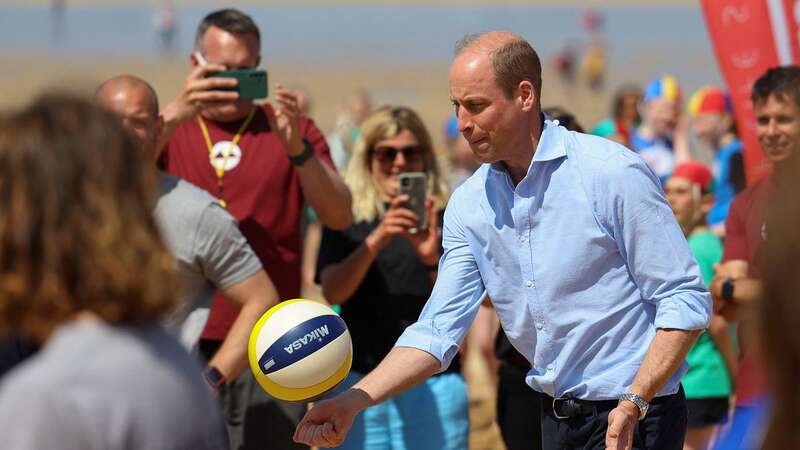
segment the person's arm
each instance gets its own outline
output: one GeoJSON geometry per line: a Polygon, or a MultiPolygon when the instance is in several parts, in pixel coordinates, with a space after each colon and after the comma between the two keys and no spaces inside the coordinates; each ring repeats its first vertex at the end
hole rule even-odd
{"type": "Polygon", "coordinates": [[[250,332],[257,321],[265,311],[279,302],[279,296],[273,283],[263,269],[260,261],[239,229],[236,220],[209,195],[208,205],[202,212],[198,219],[193,252],[205,278],[236,304],[242,308],[221,347],[209,362],[209,366],[218,369],[228,382],[236,379],[248,365],[247,353],[250,332]]]}
{"type": "MultiPolygon", "coordinates": [[[[348,228],[352,223],[351,198],[349,190],[341,178],[332,167],[325,165],[315,151],[310,157],[296,167],[304,197],[315,211],[321,223],[329,228],[339,230],[348,228]]],[[[295,95],[285,90],[279,84],[276,89],[276,96],[280,109],[276,112],[270,104],[264,105],[271,129],[276,130],[288,157],[298,157],[306,151],[307,146],[324,143],[324,137],[320,134],[314,138],[317,142],[304,141],[303,130],[300,129],[300,112],[295,95]]]]}
{"type": "Polygon", "coordinates": [[[735,382],[737,371],[737,354],[728,324],[724,317],[714,314],[708,328],[709,333],[714,343],[722,357],[732,381],[735,382]]]}
{"type": "Polygon", "coordinates": [[[334,398],[316,403],[298,424],[294,436],[296,442],[314,446],[335,447],[343,442],[357,414],[368,407],[380,403],[392,395],[399,393],[423,381],[437,372],[440,368],[440,362],[432,355],[416,348],[398,347],[392,349],[376,368],[351,388],[334,398]]]}
{"type": "Polygon", "coordinates": [[[435,373],[445,369],[458,351],[458,345],[463,339],[476,314],[484,295],[485,289],[474,257],[467,242],[458,214],[453,212],[458,201],[452,198],[445,215],[443,235],[444,254],[439,267],[440,273],[433,291],[417,322],[408,327],[381,364],[351,389],[332,399],[316,404],[301,421],[295,433],[295,440],[304,444],[326,446],[339,445],[346,436],[357,413],[365,408],[418,383],[435,373]]]}
{"type": "Polygon", "coordinates": [[[752,312],[752,307],[761,297],[761,293],[763,288],[761,280],[753,278],[736,278],[723,271],[718,273],[712,281],[710,288],[714,301],[715,310],[723,317],[730,322],[740,322],[750,316],[752,312]],[[727,279],[732,279],[733,289],[733,294],[730,300],[726,300],[722,298],[723,285],[727,279]]]}
{"type": "Polygon", "coordinates": [[[252,276],[222,291],[225,296],[241,307],[240,312],[220,348],[209,362],[210,366],[217,368],[229,381],[236,379],[248,366],[248,346],[250,334],[253,327],[262,315],[271,307],[279,303],[279,297],[275,286],[263,270],[259,270],[252,276]]]}
{"type": "MultiPolygon", "coordinates": [[[[651,343],[645,358],[628,391],[641,397],[646,401],[651,401],[662,387],[672,376],[682,364],[689,350],[702,330],[658,329],[651,343]]],[[[640,412],[637,405],[624,399],[608,415],[608,430],[606,436],[606,448],[611,449],[630,449],[632,442],[632,432],[639,419],[640,412]]]]}
{"type": "MultiPolygon", "coordinates": [[[[675,374],[682,364],[686,354],[700,332],[707,327],[711,316],[711,299],[696,261],[661,189],[658,179],[640,158],[630,153],[621,152],[617,161],[609,161],[619,169],[610,179],[603,179],[605,190],[601,216],[617,242],[618,248],[639,291],[642,299],[655,307],[653,323],[655,334],[628,391],[650,401],[675,374]]],[[[608,448],[630,449],[633,429],[639,417],[638,406],[623,400],[610,414],[606,442],[608,448]]]]}

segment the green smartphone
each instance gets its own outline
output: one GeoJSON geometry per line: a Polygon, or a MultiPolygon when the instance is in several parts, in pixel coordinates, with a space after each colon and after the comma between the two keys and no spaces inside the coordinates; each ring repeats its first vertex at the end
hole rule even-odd
{"type": "Polygon", "coordinates": [[[213,77],[236,78],[238,83],[235,89],[239,94],[239,98],[249,100],[266,98],[268,94],[268,76],[266,71],[262,69],[242,69],[240,70],[228,70],[220,72],[209,73],[207,77],[213,77]]]}

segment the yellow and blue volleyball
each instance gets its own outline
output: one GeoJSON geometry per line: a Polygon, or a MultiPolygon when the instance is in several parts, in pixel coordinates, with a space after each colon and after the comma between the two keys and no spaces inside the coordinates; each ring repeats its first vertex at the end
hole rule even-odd
{"type": "Polygon", "coordinates": [[[305,401],[314,399],[334,388],[348,375],[352,362],[352,344],[349,332],[343,319],[326,304],[320,301],[304,299],[295,299],[281,302],[266,312],[255,325],[250,336],[248,354],[251,369],[260,386],[271,396],[287,401],[305,401]]]}

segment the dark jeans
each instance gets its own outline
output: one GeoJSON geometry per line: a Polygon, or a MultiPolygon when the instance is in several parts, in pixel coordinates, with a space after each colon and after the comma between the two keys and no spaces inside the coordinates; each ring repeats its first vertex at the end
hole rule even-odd
{"type": "MultiPolygon", "coordinates": [[[[542,394],[542,436],[543,448],[547,450],[605,450],[605,440],[608,424],[608,414],[616,405],[616,401],[606,402],[592,413],[567,419],[559,419],[555,417],[552,407],[553,398],[542,394]]],[[[633,434],[632,450],[682,450],[687,426],[687,411],[685,398],[682,387],[678,393],[668,396],[658,397],[652,401],[645,419],[638,422],[633,434]]]]}
{"type": "Polygon", "coordinates": [[[542,450],[541,439],[541,394],[531,388],[525,381],[527,370],[504,362],[500,364],[499,373],[497,408],[497,418],[502,437],[508,450],[542,450]]]}

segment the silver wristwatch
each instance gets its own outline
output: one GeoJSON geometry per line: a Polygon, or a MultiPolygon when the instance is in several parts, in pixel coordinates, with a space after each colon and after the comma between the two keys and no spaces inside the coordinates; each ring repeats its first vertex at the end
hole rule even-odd
{"type": "Polygon", "coordinates": [[[619,401],[625,400],[629,401],[635,404],[638,408],[640,412],[638,420],[642,420],[646,415],[649,407],[649,403],[641,397],[635,394],[629,392],[624,394],[620,397],[619,401]]]}

